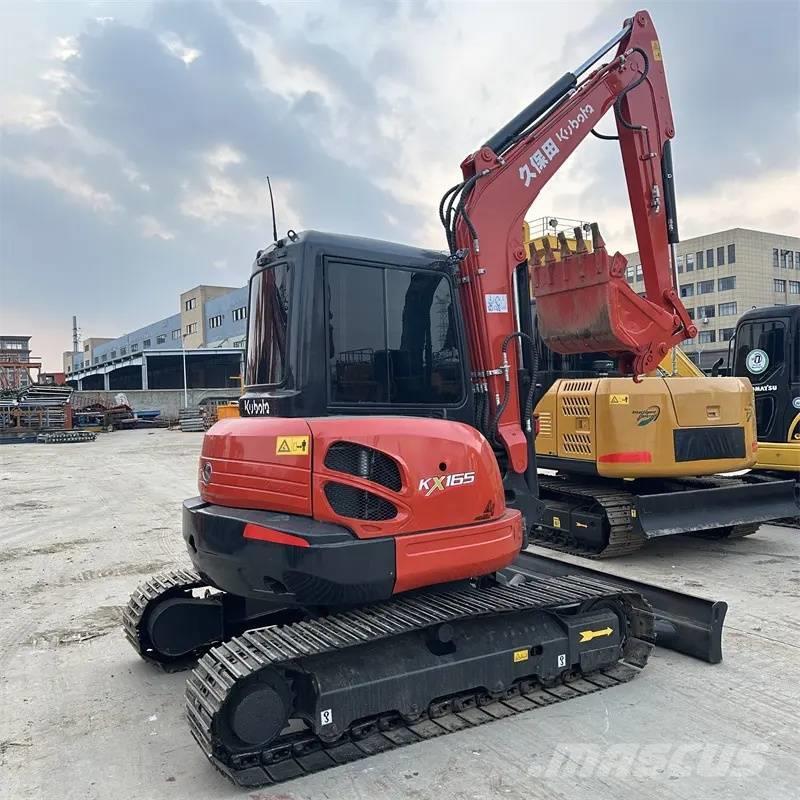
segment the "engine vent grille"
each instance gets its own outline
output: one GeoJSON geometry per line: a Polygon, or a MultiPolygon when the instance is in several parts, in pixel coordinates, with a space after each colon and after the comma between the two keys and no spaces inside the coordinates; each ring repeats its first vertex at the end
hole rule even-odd
{"type": "Polygon", "coordinates": [[[591,445],[591,435],[583,433],[565,433],[563,436],[563,448],[566,453],[576,455],[591,455],[592,450],[591,445]]]}
{"type": "Polygon", "coordinates": [[[362,478],[381,485],[393,491],[400,491],[402,485],[399,467],[395,461],[383,452],[355,443],[343,441],[339,441],[330,446],[325,456],[324,465],[329,469],[362,478]]]}
{"type": "Polygon", "coordinates": [[[562,412],[565,416],[578,417],[589,417],[591,413],[591,404],[589,396],[575,395],[562,395],[562,412]]]}
{"type": "Polygon", "coordinates": [[[325,494],[328,501],[335,513],[343,517],[354,519],[378,521],[384,521],[392,519],[397,516],[397,509],[394,504],[368,491],[336,482],[327,482],[324,488],[325,494]]]}
{"type": "Polygon", "coordinates": [[[543,437],[551,437],[553,432],[552,423],[552,416],[551,412],[541,412],[538,414],[539,426],[539,435],[543,437]]]}
{"type": "Polygon", "coordinates": [[[587,392],[592,390],[592,380],[566,380],[561,387],[561,391],[566,392],[587,392]]]}

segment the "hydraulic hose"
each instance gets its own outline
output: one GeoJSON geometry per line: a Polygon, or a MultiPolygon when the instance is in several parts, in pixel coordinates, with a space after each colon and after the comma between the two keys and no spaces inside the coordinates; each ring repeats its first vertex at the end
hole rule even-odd
{"type": "MultiPolygon", "coordinates": [[[[532,417],[535,390],[538,374],[538,367],[539,355],[534,341],[529,335],[521,331],[515,331],[506,336],[501,346],[504,366],[507,364],[507,352],[508,346],[512,339],[518,337],[526,341],[529,353],[531,378],[523,410],[523,419],[529,424],[532,417]]],[[[502,400],[496,411],[492,421],[490,432],[490,440],[495,441],[500,419],[508,404],[510,393],[510,376],[506,368],[506,375],[504,393],[502,400]]]]}
{"type": "Polygon", "coordinates": [[[629,130],[636,131],[643,130],[644,126],[638,125],[634,125],[627,121],[622,114],[621,107],[622,102],[626,95],[641,84],[646,78],[649,71],[649,61],[647,55],[643,49],[639,47],[633,47],[630,52],[636,52],[640,54],[643,60],[643,70],[640,76],[627,87],[617,98],[614,103],[615,116],[622,125],[624,127],[629,130]]]}

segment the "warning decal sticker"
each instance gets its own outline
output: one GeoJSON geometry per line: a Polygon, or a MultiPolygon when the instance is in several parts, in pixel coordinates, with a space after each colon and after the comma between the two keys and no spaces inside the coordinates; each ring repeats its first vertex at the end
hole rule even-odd
{"type": "Polygon", "coordinates": [[[280,436],[276,438],[276,455],[283,456],[300,456],[309,454],[309,436],[280,436]]]}

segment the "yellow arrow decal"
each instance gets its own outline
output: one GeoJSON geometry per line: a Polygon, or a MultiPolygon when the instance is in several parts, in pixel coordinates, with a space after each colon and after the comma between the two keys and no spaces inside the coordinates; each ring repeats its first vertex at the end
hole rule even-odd
{"type": "Polygon", "coordinates": [[[607,627],[599,630],[590,630],[580,631],[580,637],[579,643],[589,642],[595,638],[609,636],[613,633],[613,629],[611,627],[607,627]]]}

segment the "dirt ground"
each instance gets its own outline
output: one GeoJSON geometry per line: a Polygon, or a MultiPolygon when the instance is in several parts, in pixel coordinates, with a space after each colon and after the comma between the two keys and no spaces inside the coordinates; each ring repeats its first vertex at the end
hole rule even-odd
{"type": "Polygon", "coordinates": [[[719,543],[679,536],[654,543],[641,553],[604,565],[608,570],[727,601],[731,605],[726,626],[724,663],[714,667],[668,651],[657,651],[642,675],[623,686],[381,755],[267,790],[241,791],[213,771],[192,739],[183,716],[183,674],[163,675],[139,661],[120,630],[120,612],[134,586],[151,573],[188,562],[180,533],[180,501],[196,493],[196,462],[202,436],[161,430],[121,432],[99,436],[94,443],[67,445],[9,445],[0,447],[0,664],[0,797],[16,800],[47,798],[113,798],[117,800],[161,798],[339,799],[562,798],[795,798],[800,777],[800,530],[764,525],[754,537],[719,543]]]}

